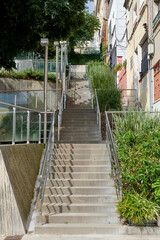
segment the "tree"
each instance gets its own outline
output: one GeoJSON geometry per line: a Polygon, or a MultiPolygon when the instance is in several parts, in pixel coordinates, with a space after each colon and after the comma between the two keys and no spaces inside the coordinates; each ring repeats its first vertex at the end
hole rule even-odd
{"type": "Polygon", "coordinates": [[[84,20],[82,25],[80,25],[75,29],[73,29],[71,30],[69,38],[71,52],[74,48],[78,43],[81,47],[82,46],[88,41],[89,41],[93,40],[94,32],[98,30],[100,28],[100,24],[98,18],[94,15],[87,12],[85,12],[84,15],[84,20]]]}
{"type": "Polygon", "coordinates": [[[83,39],[89,40],[89,36],[93,36],[94,32],[95,22],[97,21],[93,15],[90,17],[85,11],[85,5],[89,0],[24,0],[26,1],[18,0],[6,0],[4,1],[0,1],[1,16],[0,27],[0,67],[4,67],[8,69],[14,66],[13,58],[22,51],[26,52],[31,51],[37,51],[39,46],[40,38],[45,37],[49,38],[52,45],[53,40],[57,40],[66,39],[71,41],[72,45],[79,41],[81,36],[83,39]],[[93,20],[93,27],[88,27],[92,25],[91,24],[90,20],[93,20]],[[81,29],[84,28],[88,29],[88,34],[86,30],[81,29]],[[90,29],[92,29],[92,35],[90,29]],[[83,38],[83,34],[86,36],[83,38]],[[80,36],[77,38],[78,34],[80,36]],[[76,36],[76,39],[73,38],[76,36]]]}
{"type": "Polygon", "coordinates": [[[40,36],[41,17],[43,14],[42,10],[44,5],[43,0],[24,0],[26,1],[18,0],[6,0],[4,1],[0,1],[1,16],[0,27],[0,67],[10,68],[14,66],[13,58],[21,51],[29,51],[34,50],[36,46],[40,36]]]}

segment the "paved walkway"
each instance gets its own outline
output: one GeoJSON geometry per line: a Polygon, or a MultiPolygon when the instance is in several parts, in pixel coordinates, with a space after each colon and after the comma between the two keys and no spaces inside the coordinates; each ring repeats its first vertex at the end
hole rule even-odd
{"type": "Polygon", "coordinates": [[[111,235],[112,236],[106,235],[107,236],[103,235],[67,235],[69,236],[65,235],[58,236],[52,235],[37,235],[33,234],[29,235],[25,235],[22,240],[160,240],[160,236],[159,235],[145,236],[140,235],[128,236],[124,235],[118,236],[120,235],[115,236],[111,235]]]}

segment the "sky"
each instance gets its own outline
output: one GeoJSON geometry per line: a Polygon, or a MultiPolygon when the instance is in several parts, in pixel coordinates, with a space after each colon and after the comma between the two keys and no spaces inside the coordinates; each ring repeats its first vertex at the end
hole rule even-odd
{"type": "Polygon", "coordinates": [[[89,12],[92,13],[93,13],[94,9],[94,1],[92,2],[88,2],[87,6],[89,7],[89,12]]]}

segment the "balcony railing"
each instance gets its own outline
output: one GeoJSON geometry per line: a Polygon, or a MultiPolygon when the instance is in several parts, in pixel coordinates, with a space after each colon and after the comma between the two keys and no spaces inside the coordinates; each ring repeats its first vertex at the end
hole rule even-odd
{"type": "Polygon", "coordinates": [[[156,16],[153,21],[153,28],[156,26],[160,18],[160,9],[158,13],[156,16]]]}

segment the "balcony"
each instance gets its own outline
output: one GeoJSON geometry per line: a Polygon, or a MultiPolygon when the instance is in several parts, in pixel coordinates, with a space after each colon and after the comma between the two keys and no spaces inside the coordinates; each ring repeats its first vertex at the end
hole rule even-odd
{"type": "Polygon", "coordinates": [[[143,58],[141,63],[141,67],[140,78],[141,78],[145,75],[148,70],[148,58],[147,60],[148,53],[146,53],[143,58]]]}
{"type": "Polygon", "coordinates": [[[158,13],[156,16],[153,21],[153,28],[155,28],[155,27],[159,21],[160,19],[160,9],[158,13]]]}

